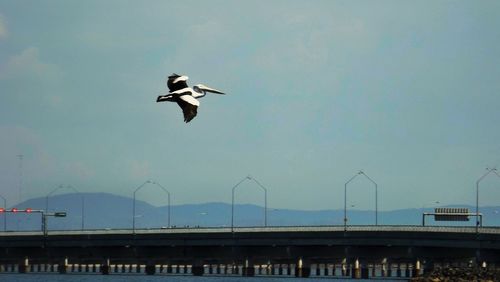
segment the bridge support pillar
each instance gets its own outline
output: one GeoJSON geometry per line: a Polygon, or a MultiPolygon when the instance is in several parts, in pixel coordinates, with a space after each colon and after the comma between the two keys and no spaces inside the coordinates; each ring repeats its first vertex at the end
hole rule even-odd
{"type": "MultiPolygon", "coordinates": [[[[422,270],[423,276],[427,276],[429,274],[438,266],[439,266],[441,261],[437,260],[439,261],[434,260],[426,259],[422,265],[422,270]]],[[[478,266],[480,265],[475,265],[478,266]]]]}
{"type": "Polygon", "coordinates": [[[255,276],[255,267],[253,261],[247,258],[245,261],[245,262],[242,269],[242,276],[251,277],[255,276]]]}
{"type": "Polygon", "coordinates": [[[387,258],[384,258],[381,263],[381,275],[382,277],[386,277],[390,276],[390,266],[387,260],[387,258]]]}
{"type": "Polygon", "coordinates": [[[406,265],[404,277],[409,278],[411,277],[411,265],[410,263],[406,263],[406,265]]]}
{"type": "Polygon", "coordinates": [[[242,272],[242,276],[251,277],[255,276],[255,269],[253,265],[247,267],[243,267],[242,272]]]}
{"type": "Polygon", "coordinates": [[[418,277],[420,276],[421,268],[421,264],[420,260],[417,259],[417,260],[413,269],[412,270],[413,274],[412,272],[412,277],[418,277]]]}
{"type": "Polygon", "coordinates": [[[360,279],[361,277],[361,271],[360,264],[358,259],[356,259],[353,264],[352,274],[352,278],[356,279],[360,279]]]}
{"type": "Polygon", "coordinates": [[[365,263],[361,264],[361,279],[368,279],[369,277],[370,269],[368,265],[368,263],[365,263]]]}
{"type": "Polygon", "coordinates": [[[65,258],[63,262],[58,265],[58,272],[61,274],[65,274],[67,273],[68,263],[68,258],[65,258]]]}
{"type": "Polygon", "coordinates": [[[311,268],[310,263],[306,261],[301,258],[299,258],[298,262],[295,269],[295,276],[298,277],[309,277],[311,273],[311,268]]]}
{"type": "Polygon", "coordinates": [[[26,258],[20,262],[18,266],[18,272],[21,273],[28,273],[30,268],[29,264],[29,260],[30,259],[26,258]]]}
{"type": "Polygon", "coordinates": [[[342,276],[346,276],[347,271],[346,266],[346,265],[344,258],[340,264],[340,271],[339,275],[342,276]]]}
{"type": "Polygon", "coordinates": [[[155,270],[156,270],[155,264],[147,264],[145,267],[145,273],[148,275],[153,275],[155,274],[155,270]]]}
{"type": "Polygon", "coordinates": [[[202,261],[197,261],[199,260],[195,261],[194,261],[192,265],[191,271],[194,277],[195,276],[202,276],[204,273],[204,266],[202,261]]]}
{"type": "Polygon", "coordinates": [[[102,275],[109,275],[110,271],[110,262],[108,258],[104,263],[102,263],[100,267],[100,271],[102,275]]]}
{"type": "Polygon", "coordinates": [[[387,265],[386,273],[386,277],[391,277],[393,276],[393,272],[392,265],[393,264],[389,263],[387,265]]]}

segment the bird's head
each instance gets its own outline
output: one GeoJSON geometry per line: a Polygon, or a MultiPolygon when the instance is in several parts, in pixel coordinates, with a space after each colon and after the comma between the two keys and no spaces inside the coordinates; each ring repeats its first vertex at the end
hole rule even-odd
{"type": "Polygon", "coordinates": [[[212,88],[209,87],[202,84],[198,84],[193,87],[193,90],[200,93],[205,92],[207,92],[219,94],[226,94],[216,89],[212,88]]]}

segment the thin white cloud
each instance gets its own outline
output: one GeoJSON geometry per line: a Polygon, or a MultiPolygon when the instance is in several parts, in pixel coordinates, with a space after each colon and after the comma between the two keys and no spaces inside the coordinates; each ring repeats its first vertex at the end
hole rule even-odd
{"type": "Polygon", "coordinates": [[[80,180],[88,180],[95,177],[96,173],[93,169],[83,162],[81,161],[77,161],[66,164],[66,169],[69,175],[70,175],[80,180]]]}
{"type": "MultiPolygon", "coordinates": [[[[63,82],[62,78],[63,74],[62,70],[57,65],[43,61],[40,57],[38,48],[34,47],[28,47],[18,54],[12,55],[4,62],[0,62],[0,81],[5,81],[9,84],[17,85],[18,89],[22,88],[24,93],[30,93],[30,94],[19,96],[22,99],[32,99],[31,93],[46,103],[54,107],[60,106],[62,102],[62,97],[59,90],[63,82]]],[[[10,94],[15,95],[16,91],[11,91],[10,94]]]]}
{"type": "Polygon", "coordinates": [[[228,27],[218,20],[211,20],[202,22],[194,23],[192,25],[186,26],[186,30],[184,36],[178,44],[177,50],[175,54],[167,64],[169,66],[178,66],[186,68],[198,68],[202,67],[199,61],[203,61],[204,64],[213,69],[214,65],[210,63],[211,58],[221,58],[223,53],[228,50],[228,46],[230,46],[233,36],[229,31],[228,27]]]}
{"type": "Polygon", "coordinates": [[[150,164],[148,161],[132,160],[130,164],[129,170],[131,176],[137,179],[144,179],[148,177],[151,173],[150,164]]]}
{"type": "Polygon", "coordinates": [[[20,53],[10,57],[5,65],[0,67],[0,79],[16,78],[20,76],[25,77],[33,77],[51,81],[58,80],[62,74],[61,70],[54,64],[42,62],[39,57],[39,50],[35,47],[29,47],[20,53]]]}
{"type": "Polygon", "coordinates": [[[338,58],[347,51],[351,52],[360,53],[367,48],[373,47],[372,39],[369,35],[369,28],[362,19],[357,18],[347,19],[338,19],[330,17],[326,17],[320,13],[307,16],[303,15],[295,17],[286,18],[285,24],[279,22],[275,23],[273,29],[277,31],[276,40],[270,40],[261,46],[257,50],[254,55],[254,61],[257,67],[266,70],[274,70],[281,73],[284,67],[287,71],[294,70],[318,72],[322,68],[329,65],[337,64],[338,58]]]}
{"type": "Polygon", "coordinates": [[[44,136],[38,134],[36,130],[22,126],[12,125],[0,125],[0,194],[7,198],[10,205],[16,203],[19,199],[19,168],[17,154],[24,154],[23,165],[23,179],[22,200],[35,196],[38,196],[41,189],[45,194],[47,189],[52,189],[54,182],[59,183],[72,183],[70,184],[90,181],[96,177],[97,171],[84,161],[80,160],[71,160],[65,161],[58,158],[59,152],[54,153],[45,144],[47,141],[44,136]]]}
{"type": "Polygon", "coordinates": [[[4,19],[1,14],[0,17],[0,40],[5,39],[8,35],[8,30],[4,19]]]}
{"type": "Polygon", "coordinates": [[[32,182],[46,177],[52,174],[55,168],[54,158],[49,154],[44,146],[42,137],[33,130],[22,126],[4,124],[0,126],[0,194],[7,198],[10,206],[19,200],[19,162],[17,155],[24,154],[23,169],[23,181],[22,198],[30,197],[33,190],[32,182]]]}

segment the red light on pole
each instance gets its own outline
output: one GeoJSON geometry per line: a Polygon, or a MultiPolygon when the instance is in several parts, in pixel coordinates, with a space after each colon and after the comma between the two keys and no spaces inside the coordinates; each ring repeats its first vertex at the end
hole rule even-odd
{"type": "Polygon", "coordinates": [[[17,208],[13,208],[12,207],[11,212],[16,213],[18,212],[18,209],[17,208]]]}
{"type": "Polygon", "coordinates": [[[0,208],[0,213],[6,212],[5,211],[5,209],[4,208],[0,208]]]}
{"type": "Polygon", "coordinates": [[[24,211],[27,213],[31,213],[32,211],[32,209],[30,208],[28,208],[24,211]]]}

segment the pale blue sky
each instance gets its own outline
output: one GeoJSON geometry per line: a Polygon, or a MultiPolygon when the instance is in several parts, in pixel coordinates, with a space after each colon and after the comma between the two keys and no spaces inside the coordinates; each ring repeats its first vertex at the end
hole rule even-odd
{"type": "MultiPolygon", "coordinates": [[[[326,209],[343,207],[344,183],[361,168],[378,183],[380,210],[428,206],[436,202],[475,204],[475,181],[489,168],[500,164],[500,2],[496,1],[8,1],[0,0],[0,193],[12,203],[18,201],[19,163],[16,155],[24,153],[22,198],[44,196],[60,184],[69,184],[84,192],[106,192],[130,196],[135,188],[148,179],[154,179],[171,191],[174,204],[220,201],[231,202],[230,188],[250,173],[269,189],[269,206],[280,208],[326,209]],[[191,123],[185,124],[177,104],[155,104],[155,96],[166,91],[165,77],[173,72],[189,75],[191,84],[202,83],[227,92],[227,96],[211,95],[202,99],[198,115],[191,123]]],[[[349,203],[361,209],[373,209],[373,186],[362,177],[349,184],[349,203]]],[[[500,204],[500,180],[491,176],[482,182],[482,205],[500,204]]],[[[262,204],[261,191],[250,182],[244,182],[238,192],[237,201],[262,204]]],[[[154,204],[165,204],[164,195],[153,186],[140,192],[139,197],[154,204]]]]}

